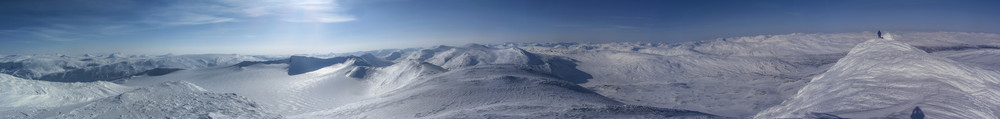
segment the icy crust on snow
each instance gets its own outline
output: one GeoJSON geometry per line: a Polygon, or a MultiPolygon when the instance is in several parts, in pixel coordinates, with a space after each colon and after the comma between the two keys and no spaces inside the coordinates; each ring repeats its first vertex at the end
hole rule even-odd
{"type": "Polygon", "coordinates": [[[42,108],[55,107],[91,101],[119,94],[131,89],[131,88],[112,83],[102,81],[98,82],[73,83],[51,82],[23,79],[4,74],[0,74],[0,111],[17,109],[34,108],[42,108]]]}
{"type": "Polygon", "coordinates": [[[905,118],[909,116],[914,107],[920,106],[928,118],[996,118],[1000,112],[1000,83],[1000,77],[997,73],[963,65],[950,59],[933,56],[908,44],[891,40],[879,39],[873,39],[860,44],[853,48],[847,56],[839,60],[836,64],[823,74],[816,77],[793,97],[779,105],[757,114],[754,118],[804,118],[818,116],[815,114],[830,114],[847,118],[905,118]]]}
{"type": "Polygon", "coordinates": [[[54,108],[15,112],[0,112],[0,118],[256,118],[281,118],[281,116],[265,112],[255,103],[245,98],[232,93],[223,94],[206,92],[205,89],[190,83],[184,82],[168,82],[160,84],[132,90],[115,96],[89,102],[54,108]]]}

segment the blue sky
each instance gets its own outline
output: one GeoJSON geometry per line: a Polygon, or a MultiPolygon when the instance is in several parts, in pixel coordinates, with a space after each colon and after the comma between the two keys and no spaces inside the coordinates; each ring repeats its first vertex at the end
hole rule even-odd
{"type": "Polygon", "coordinates": [[[898,31],[948,31],[1000,33],[1000,1],[942,1],[896,0],[885,1],[865,0],[854,1],[802,0],[733,1],[689,0],[5,0],[0,3],[0,54],[45,54],[54,53],[71,54],[119,52],[133,54],[198,54],[205,53],[282,54],[322,53],[445,45],[458,45],[472,43],[533,42],[680,42],[762,34],[860,32],[877,30],[898,31]]]}

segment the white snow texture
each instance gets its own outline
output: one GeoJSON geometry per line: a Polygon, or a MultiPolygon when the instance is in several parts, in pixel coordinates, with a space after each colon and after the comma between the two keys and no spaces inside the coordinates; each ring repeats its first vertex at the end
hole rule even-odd
{"type": "Polygon", "coordinates": [[[896,32],[884,34],[885,39],[877,39],[874,32],[857,33],[764,35],[680,43],[519,43],[435,47],[289,56],[205,55],[173,55],[153,56],[113,54],[105,55],[10,55],[0,58],[0,111],[0,118],[358,118],[391,119],[404,118],[832,118],[907,118],[915,107],[920,107],[928,118],[997,118],[1000,114],[1000,60],[1000,35],[985,33],[943,32],[896,32]]]}

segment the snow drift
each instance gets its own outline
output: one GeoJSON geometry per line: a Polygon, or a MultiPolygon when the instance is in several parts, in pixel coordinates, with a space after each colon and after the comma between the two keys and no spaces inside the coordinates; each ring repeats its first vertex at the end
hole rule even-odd
{"type": "Polygon", "coordinates": [[[107,82],[100,82],[70,83],[39,81],[22,79],[4,74],[0,74],[0,114],[0,118],[279,118],[281,116],[265,112],[255,103],[247,99],[232,93],[226,94],[210,93],[198,86],[185,82],[168,82],[153,86],[134,89],[107,82]]]}
{"type": "Polygon", "coordinates": [[[1000,83],[1000,76],[996,72],[963,65],[953,60],[934,56],[907,44],[887,39],[873,39],[857,45],[849,53],[826,72],[816,77],[793,97],[779,105],[757,114],[755,118],[799,118],[814,117],[820,115],[834,115],[847,118],[906,118],[915,107],[919,106],[928,118],[996,118],[1000,111],[1000,83]]]}
{"type": "Polygon", "coordinates": [[[371,56],[343,56],[327,58],[318,58],[295,56],[285,60],[243,62],[232,66],[179,71],[163,76],[140,77],[122,80],[125,85],[140,87],[171,81],[188,81],[214,92],[229,92],[240,94],[260,103],[265,110],[298,118],[463,118],[490,117],[552,118],[579,117],[630,117],[634,118],[695,117],[716,117],[700,112],[643,106],[629,105],[610,99],[575,84],[584,80],[579,76],[586,74],[574,68],[574,63],[562,57],[537,55],[518,48],[495,48],[479,45],[472,45],[464,47],[453,47],[445,46],[405,53],[392,53],[401,57],[392,60],[371,56]],[[604,115],[597,115],[585,112],[600,112],[604,115]]]}
{"type": "Polygon", "coordinates": [[[447,46],[291,56],[203,55],[151,56],[114,54],[108,55],[10,55],[0,58],[0,72],[8,74],[0,88],[1,114],[7,118],[148,118],[171,117],[194,118],[546,118],[698,118],[855,117],[905,117],[910,109],[919,105],[930,118],[995,118],[994,100],[998,63],[1000,34],[946,32],[916,33],[893,33],[894,40],[872,40],[872,32],[859,33],[762,35],[680,43],[516,43],[483,45],[447,46]],[[133,114],[136,109],[150,114],[133,114]]]}
{"type": "Polygon", "coordinates": [[[73,83],[52,82],[33,80],[23,79],[4,74],[0,74],[0,111],[23,108],[44,108],[55,107],[85,102],[103,98],[119,94],[131,89],[131,88],[108,82],[95,82],[73,83]]]}

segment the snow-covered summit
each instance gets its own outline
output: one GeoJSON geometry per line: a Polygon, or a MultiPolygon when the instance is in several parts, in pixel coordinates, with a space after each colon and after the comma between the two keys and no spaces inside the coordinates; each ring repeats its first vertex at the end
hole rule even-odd
{"type": "Polygon", "coordinates": [[[678,43],[520,43],[450,46],[275,57],[236,55],[177,55],[155,56],[110,54],[84,56],[62,55],[11,55],[0,58],[0,72],[8,75],[9,88],[0,87],[7,96],[0,103],[17,106],[1,113],[8,118],[83,118],[79,115],[125,116],[137,118],[172,117],[167,115],[189,118],[271,118],[275,115],[297,118],[664,118],[682,117],[705,118],[721,116],[730,117],[808,117],[812,116],[873,117],[898,117],[914,106],[921,106],[929,117],[966,118],[989,117],[995,109],[989,108],[985,110],[975,105],[997,105],[982,97],[993,97],[994,78],[1000,66],[1000,34],[941,32],[893,32],[891,40],[872,40],[874,32],[856,33],[802,33],[722,38],[715,40],[678,43]],[[170,110],[186,112],[194,111],[199,114],[169,114],[153,111],[148,115],[120,113],[130,111],[105,108],[120,108],[132,110],[170,110]],[[225,104],[194,108],[168,103],[225,104]],[[147,96],[151,98],[106,99],[124,94],[147,96]],[[46,107],[32,107],[25,104],[50,104],[45,101],[63,101],[46,107]],[[943,103],[939,97],[955,98],[954,105],[943,103]],[[182,99],[210,100],[210,102],[187,102],[182,99]],[[39,80],[80,82],[76,83],[58,83],[39,80]],[[150,103],[106,103],[130,101],[150,103]],[[872,111],[871,107],[891,107],[872,111]],[[20,89],[25,85],[41,87],[20,89]],[[164,107],[147,107],[142,104],[157,105],[164,107]],[[112,84],[101,80],[116,80],[112,84]],[[946,110],[971,110],[950,112],[946,110]],[[949,115],[973,115],[967,117],[949,115]]]}
{"type": "Polygon", "coordinates": [[[1000,84],[1000,75],[993,71],[989,71],[964,65],[950,59],[934,56],[910,45],[898,41],[886,39],[873,39],[857,45],[850,51],[848,55],[841,59],[826,72],[816,77],[794,96],[780,105],[773,107],[758,114],[755,118],[802,118],[826,115],[834,115],[847,118],[904,118],[909,116],[911,111],[919,105],[928,118],[994,118],[1000,115],[1000,84]]]}

